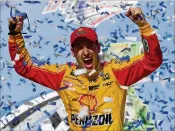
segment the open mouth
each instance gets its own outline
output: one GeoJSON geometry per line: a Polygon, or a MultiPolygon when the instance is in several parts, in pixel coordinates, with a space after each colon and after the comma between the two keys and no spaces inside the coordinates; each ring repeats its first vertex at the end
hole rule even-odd
{"type": "Polygon", "coordinates": [[[92,65],[93,59],[91,58],[84,58],[83,61],[85,65],[86,68],[88,69],[92,69],[93,67],[93,63],[92,65]]]}
{"type": "Polygon", "coordinates": [[[92,58],[86,58],[82,61],[87,65],[93,64],[92,63],[92,58]]]}

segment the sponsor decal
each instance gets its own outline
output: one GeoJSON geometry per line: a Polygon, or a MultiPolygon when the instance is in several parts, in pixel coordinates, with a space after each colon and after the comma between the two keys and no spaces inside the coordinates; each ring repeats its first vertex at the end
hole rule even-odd
{"type": "Polygon", "coordinates": [[[89,90],[95,90],[99,88],[99,85],[92,85],[94,86],[89,86],[89,90]]]}
{"type": "Polygon", "coordinates": [[[81,95],[78,101],[79,101],[80,104],[83,108],[83,106],[87,106],[88,107],[90,112],[94,112],[96,109],[97,104],[97,100],[95,96],[91,95],[87,95],[89,94],[85,95],[81,95]]]}
{"type": "Polygon", "coordinates": [[[95,78],[97,79],[89,80],[90,83],[97,82],[98,78],[99,77],[95,78]]]}
{"type": "Polygon", "coordinates": [[[72,80],[75,80],[81,83],[82,84],[84,84],[82,80],[79,80],[79,79],[75,77],[66,76],[64,77],[72,80]]]}
{"type": "Polygon", "coordinates": [[[71,123],[73,123],[77,125],[84,126],[90,121],[91,121],[89,124],[89,126],[105,125],[109,125],[113,123],[112,116],[112,115],[110,112],[109,114],[93,115],[87,115],[83,118],[79,118],[77,114],[71,114],[71,123]]]}
{"type": "Polygon", "coordinates": [[[105,83],[104,82],[103,86],[108,86],[112,84],[114,82],[112,81],[109,82],[105,83]]]}
{"type": "Polygon", "coordinates": [[[102,78],[104,82],[105,81],[110,79],[110,77],[109,73],[105,73],[107,74],[103,74],[102,78]]]}
{"type": "Polygon", "coordinates": [[[149,50],[148,41],[146,39],[142,39],[143,47],[145,52],[149,52],[149,50]]]}
{"type": "Polygon", "coordinates": [[[76,35],[86,34],[86,32],[82,29],[84,28],[79,28],[77,34],[76,35]]]}

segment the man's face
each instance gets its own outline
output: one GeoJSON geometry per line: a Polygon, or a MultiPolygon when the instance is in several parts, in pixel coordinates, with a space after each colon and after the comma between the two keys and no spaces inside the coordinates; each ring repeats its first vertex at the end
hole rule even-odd
{"type": "Polygon", "coordinates": [[[97,68],[97,67],[99,63],[98,54],[100,52],[100,48],[99,50],[97,43],[91,41],[85,38],[79,38],[78,41],[77,39],[73,45],[72,49],[73,55],[76,59],[80,68],[85,68],[89,70],[97,68]]]}

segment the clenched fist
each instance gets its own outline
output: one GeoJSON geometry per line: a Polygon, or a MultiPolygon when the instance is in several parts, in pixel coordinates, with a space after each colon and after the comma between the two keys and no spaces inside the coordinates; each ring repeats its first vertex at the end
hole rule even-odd
{"type": "Polygon", "coordinates": [[[19,16],[18,17],[17,15],[16,20],[14,20],[11,18],[8,19],[9,29],[9,34],[13,34],[11,35],[15,34],[20,33],[23,28],[23,17],[19,16]]]}
{"type": "Polygon", "coordinates": [[[129,8],[129,9],[126,13],[125,15],[128,17],[136,24],[140,27],[142,27],[147,24],[147,22],[144,16],[140,7],[133,7],[129,8]]]}

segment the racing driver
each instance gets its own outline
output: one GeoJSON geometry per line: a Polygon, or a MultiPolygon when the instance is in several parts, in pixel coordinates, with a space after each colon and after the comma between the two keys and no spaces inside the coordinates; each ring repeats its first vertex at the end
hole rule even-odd
{"type": "Polygon", "coordinates": [[[77,131],[123,131],[123,125],[126,96],[127,90],[119,87],[124,86],[129,86],[152,73],[154,71],[162,64],[162,54],[157,36],[154,31],[146,20],[140,8],[138,7],[132,7],[126,12],[126,16],[130,18],[139,28],[145,53],[134,57],[127,61],[123,62],[116,58],[109,61],[101,62],[98,55],[100,52],[100,46],[96,32],[92,29],[87,27],[81,27],[73,31],[70,37],[70,43],[72,54],[76,59],[76,63],[69,63],[62,65],[57,64],[49,65],[47,64],[40,66],[33,63],[29,54],[25,47],[25,43],[21,33],[23,25],[23,21],[22,17],[17,17],[17,20],[9,19],[9,50],[11,58],[14,64],[14,68],[18,74],[35,82],[57,91],[63,102],[67,113],[68,113],[68,119],[70,130],[77,131]]]}

